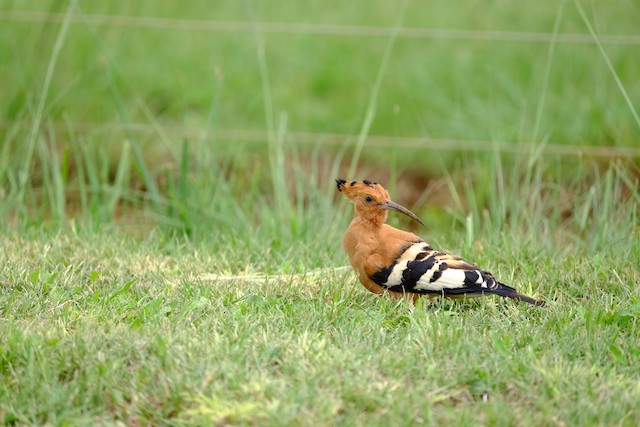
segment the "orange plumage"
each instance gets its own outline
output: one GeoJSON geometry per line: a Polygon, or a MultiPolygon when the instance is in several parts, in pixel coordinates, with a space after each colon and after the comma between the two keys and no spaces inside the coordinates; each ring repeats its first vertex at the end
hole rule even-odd
{"type": "Polygon", "coordinates": [[[497,281],[491,274],[460,258],[436,251],[415,234],[394,228],[386,223],[389,209],[396,210],[409,216],[422,224],[419,218],[406,208],[390,200],[389,193],[378,183],[367,181],[348,181],[336,179],[338,190],[353,202],[355,209],[355,216],[349,226],[344,237],[343,246],[361,282],[369,291],[380,294],[387,293],[395,298],[408,298],[412,301],[421,296],[442,296],[450,298],[473,297],[489,294],[494,294],[542,306],[544,302],[520,294],[514,289],[497,281]]]}

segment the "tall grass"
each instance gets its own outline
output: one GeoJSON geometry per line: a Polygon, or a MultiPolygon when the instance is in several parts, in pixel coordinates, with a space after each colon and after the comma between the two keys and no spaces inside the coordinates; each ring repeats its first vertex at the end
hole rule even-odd
{"type": "MultiPolygon", "coordinates": [[[[320,246],[328,250],[339,240],[350,214],[350,205],[336,196],[333,177],[349,167],[334,160],[329,174],[317,171],[327,166],[327,160],[319,147],[312,158],[302,155],[283,130],[278,137],[279,142],[270,149],[268,163],[252,157],[246,148],[238,147],[211,157],[210,145],[183,140],[178,160],[167,164],[160,173],[151,171],[146,165],[132,162],[131,143],[122,144],[117,165],[111,165],[104,146],[77,140],[71,129],[67,136],[69,143],[64,149],[59,149],[53,132],[46,144],[42,138],[36,146],[37,169],[42,171],[27,193],[33,197],[20,208],[29,215],[21,216],[7,202],[2,213],[5,223],[22,228],[37,221],[48,221],[64,228],[70,219],[91,229],[105,224],[134,222],[148,231],[155,227],[193,242],[209,242],[222,249],[227,241],[244,247],[257,246],[271,251],[280,261],[292,256],[312,240],[325,242],[320,246]],[[152,177],[159,191],[153,204],[141,176],[152,177]]],[[[484,158],[467,156],[455,169],[441,169],[446,183],[446,195],[437,199],[446,203],[434,205],[428,195],[423,206],[411,206],[418,212],[426,212],[427,229],[419,231],[426,238],[442,239],[446,230],[465,230],[465,244],[452,249],[472,253],[478,240],[487,244],[501,244],[506,239],[520,239],[522,245],[573,245],[589,253],[627,242],[638,234],[639,181],[623,162],[612,162],[604,168],[597,164],[578,167],[570,179],[557,160],[548,160],[538,150],[527,157],[491,153],[484,158]]],[[[16,195],[10,191],[5,197],[7,201],[15,200],[16,195]]],[[[404,219],[392,217],[391,221],[396,224],[404,219]]],[[[428,184],[422,191],[432,191],[428,184]]]]}
{"type": "Polygon", "coordinates": [[[74,0],[69,5],[59,32],[56,38],[38,98],[36,106],[28,136],[26,140],[26,147],[24,157],[24,163],[19,174],[18,201],[20,203],[24,200],[26,188],[31,174],[33,155],[37,141],[40,136],[40,126],[42,122],[44,110],[49,94],[51,82],[58,58],[66,38],[71,18],[74,12],[77,2],[74,0]]]}

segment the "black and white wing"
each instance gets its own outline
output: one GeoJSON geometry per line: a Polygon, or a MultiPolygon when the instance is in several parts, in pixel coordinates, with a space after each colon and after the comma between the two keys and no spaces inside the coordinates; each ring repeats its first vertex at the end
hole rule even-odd
{"type": "Polygon", "coordinates": [[[382,269],[370,277],[374,282],[391,291],[425,294],[440,294],[444,296],[475,296],[487,293],[499,295],[528,302],[532,304],[541,305],[539,301],[523,295],[518,294],[516,290],[499,282],[488,272],[484,271],[475,265],[460,258],[436,251],[423,241],[409,244],[391,266],[382,269]]]}

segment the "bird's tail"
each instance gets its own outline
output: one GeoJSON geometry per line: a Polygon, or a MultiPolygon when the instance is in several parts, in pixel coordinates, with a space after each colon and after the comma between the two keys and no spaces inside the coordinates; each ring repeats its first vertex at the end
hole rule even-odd
{"type": "Polygon", "coordinates": [[[491,292],[501,296],[525,302],[537,306],[543,307],[547,304],[543,301],[537,300],[528,296],[520,294],[513,288],[505,284],[499,283],[499,287],[491,292]]]}

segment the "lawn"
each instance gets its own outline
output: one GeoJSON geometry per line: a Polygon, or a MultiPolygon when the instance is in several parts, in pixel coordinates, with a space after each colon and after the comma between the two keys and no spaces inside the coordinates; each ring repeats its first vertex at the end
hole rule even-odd
{"type": "Polygon", "coordinates": [[[145,1],[127,3],[17,0],[0,5],[0,112],[0,425],[640,425],[640,136],[638,67],[640,63],[639,7],[632,2],[545,1],[515,6],[512,2],[356,2],[333,7],[324,2],[193,2],[145,1]],[[474,261],[523,293],[548,302],[545,309],[492,297],[469,301],[421,300],[414,306],[368,293],[358,282],[340,245],[353,209],[336,191],[334,178],[377,180],[389,187],[393,199],[415,211],[427,225],[420,227],[400,215],[390,215],[390,224],[416,232],[435,247],[474,261]]]}

